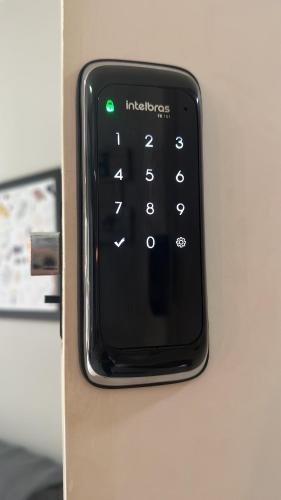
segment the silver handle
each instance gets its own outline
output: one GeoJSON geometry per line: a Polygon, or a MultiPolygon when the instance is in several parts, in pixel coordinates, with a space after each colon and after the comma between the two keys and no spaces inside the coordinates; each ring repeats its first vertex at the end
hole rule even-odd
{"type": "Polygon", "coordinates": [[[60,232],[55,232],[51,233],[31,233],[31,276],[48,275],[55,275],[60,274],[61,270],[60,245],[60,232]]]}

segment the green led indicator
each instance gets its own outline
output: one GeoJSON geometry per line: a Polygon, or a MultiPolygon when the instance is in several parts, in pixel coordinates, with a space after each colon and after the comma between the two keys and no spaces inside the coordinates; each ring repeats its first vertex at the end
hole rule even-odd
{"type": "Polygon", "coordinates": [[[115,112],[114,111],[115,108],[113,100],[109,99],[106,102],[106,111],[109,113],[115,112]]]}

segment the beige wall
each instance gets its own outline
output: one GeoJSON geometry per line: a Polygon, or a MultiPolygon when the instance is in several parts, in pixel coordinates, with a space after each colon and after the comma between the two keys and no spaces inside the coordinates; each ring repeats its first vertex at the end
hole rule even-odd
{"type": "MultiPolygon", "coordinates": [[[[56,167],[61,164],[60,120],[60,0],[0,0],[0,183],[15,178],[37,173],[50,168],[56,167]]],[[[0,318],[0,438],[20,444],[61,461],[61,402],[60,383],[61,341],[59,335],[59,322],[54,322],[7,319],[0,318]]]]}
{"type": "Polygon", "coordinates": [[[253,500],[280,500],[281,424],[280,358],[281,352],[281,309],[280,138],[281,34],[280,30],[281,4],[275,0],[230,0],[194,0],[154,1],[64,0],[64,104],[65,268],[65,401],[67,500],[253,500]],[[208,369],[197,379],[180,385],[124,390],[102,390],[90,386],[81,375],[78,362],[76,295],[75,202],[75,90],[79,70],[88,61],[102,57],[130,59],[169,63],[187,68],[199,78],[203,95],[206,243],[211,355],[208,369]]]}

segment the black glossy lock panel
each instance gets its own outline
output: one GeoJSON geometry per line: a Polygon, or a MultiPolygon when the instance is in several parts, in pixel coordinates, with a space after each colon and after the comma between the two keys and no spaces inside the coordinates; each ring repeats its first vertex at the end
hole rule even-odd
{"type": "Polygon", "coordinates": [[[196,103],[184,90],[136,85],[107,85],[98,95],[97,131],[98,147],[97,191],[98,195],[98,279],[99,325],[104,343],[119,348],[133,348],[157,346],[181,345],[193,342],[201,334],[203,318],[200,219],[200,199],[198,125],[196,103]]]}
{"type": "Polygon", "coordinates": [[[204,249],[202,205],[201,98],[198,82],[189,72],[177,68],[151,64],[105,60],[90,63],[81,71],[78,88],[78,139],[80,163],[78,164],[80,201],[78,223],[80,258],[79,301],[81,366],[89,381],[103,387],[117,387],[168,383],[195,377],[205,368],[208,356],[208,347],[204,268],[204,249]]]}

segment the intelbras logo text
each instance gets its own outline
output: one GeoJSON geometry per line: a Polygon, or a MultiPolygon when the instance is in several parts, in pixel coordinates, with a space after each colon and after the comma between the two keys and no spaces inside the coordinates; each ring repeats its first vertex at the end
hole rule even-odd
{"type": "Polygon", "coordinates": [[[148,101],[142,102],[134,101],[130,101],[126,100],[126,110],[131,111],[142,111],[160,113],[170,114],[170,107],[169,105],[157,104],[153,104],[148,101]]]}

